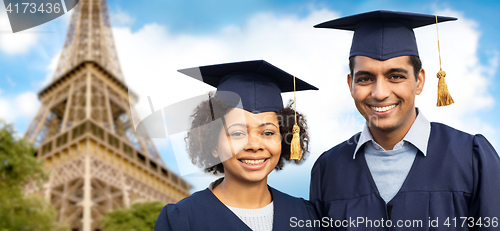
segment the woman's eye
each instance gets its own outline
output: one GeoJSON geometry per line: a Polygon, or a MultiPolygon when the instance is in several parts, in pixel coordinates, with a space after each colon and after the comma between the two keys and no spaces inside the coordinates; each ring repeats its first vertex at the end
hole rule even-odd
{"type": "Polygon", "coordinates": [[[275,134],[276,133],[271,131],[267,131],[262,134],[265,136],[271,136],[275,134]]]}
{"type": "Polygon", "coordinates": [[[244,132],[233,132],[229,134],[231,135],[229,136],[234,137],[242,137],[246,135],[244,132]]]}

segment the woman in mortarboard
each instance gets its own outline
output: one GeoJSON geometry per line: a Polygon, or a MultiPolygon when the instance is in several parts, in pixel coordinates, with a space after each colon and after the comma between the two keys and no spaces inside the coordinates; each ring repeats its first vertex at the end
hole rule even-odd
{"type": "Polygon", "coordinates": [[[217,88],[217,92],[199,105],[192,116],[191,128],[186,137],[188,152],[193,163],[214,174],[223,173],[224,177],[212,183],[207,189],[197,192],[175,204],[169,204],[162,209],[155,226],[155,231],[170,230],[319,230],[319,221],[311,204],[301,198],[296,198],[279,191],[267,185],[268,174],[275,169],[281,170],[287,160],[297,163],[303,160],[302,155],[308,153],[308,137],[305,117],[292,108],[293,102],[284,107],[280,93],[298,90],[317,90],[317,88],[301,80],[262,60],[214,65],[180,70],[184,74],[191,76],[217,88]]]}

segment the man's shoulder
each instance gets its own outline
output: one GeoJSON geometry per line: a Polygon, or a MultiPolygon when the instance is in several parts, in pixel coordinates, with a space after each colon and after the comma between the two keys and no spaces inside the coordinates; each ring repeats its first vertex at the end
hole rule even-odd
{"type": "Polygon", "coordinates": [[[457,129],[445,124],[436,122],[431,122],[431,135],[430,139],[436,138],[440,138],[455,139],[455,141],[462,140],[472,140],[474,136],[474,135],[468,133],[457,129]]]}
{"type": "Polygon", "coordinates": [[[457,133],[467,135],[472,135],[470,134],[465,132],[457,129],[445,124],[437,122],[430,122],[431,126],[431,129],[437,129],[452,133],[457,133]]]}

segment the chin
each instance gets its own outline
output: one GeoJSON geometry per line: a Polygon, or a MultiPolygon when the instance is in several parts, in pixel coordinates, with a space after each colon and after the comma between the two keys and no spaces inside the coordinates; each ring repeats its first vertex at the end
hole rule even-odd
{"type": "Polygon", "coordinates": [[[393,124],[386,123],[383,121],[378,121],[378,122],[370,124],[371,128],[373,128],[381,131],[388,132],[393,131],[397,129],[397,126],[393,124]]]}
{"type": "Polygon", "coordinates": [[[244,176],[242,176],[243,180],[249,182],[260,182],[267,179],[268,174],[262,173],[263,174],[258,173],[260,174],[251,174],[244,176]]]}

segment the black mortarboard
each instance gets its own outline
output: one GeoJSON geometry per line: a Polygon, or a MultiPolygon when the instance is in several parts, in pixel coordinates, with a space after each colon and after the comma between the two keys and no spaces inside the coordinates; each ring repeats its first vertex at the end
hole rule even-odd
{"type": "Polygon", "coordinates": [[[379,60],[385,60],[400,56],[410,55],[419,56],[413,28],[424,26],[446,21],[456,20],[458,18],[438,16],[430,15],[402,12],[379,10],[340,18],[319,24],[314,26],[316,28],[328,28],[354,31],[354,34],[349,57],[358,55],[370,57],[379,60]]]}
{"type": "MultiPolygon", "coordinates": [[[[290,92],[294,91],[294,76],[282,70],[263,60],[257,60],[253,61],[237,62],[189,68],[177,71],[197,79],[217,88],[217,92],[234,92],[240,97],[243,109],[253,113],[273,111],[277,112],[283,107],[283,103],[281,95],[282,92],[290,92]]],[[[319,89],[295,77],[296,85],[296,91],[307,90],[317,90],[319,89]]],[[[236,100],[223,98],[224,102],[230,104],[236,100]]],[[[226,96],[232,94],[222,94],[226,96]]]]}

